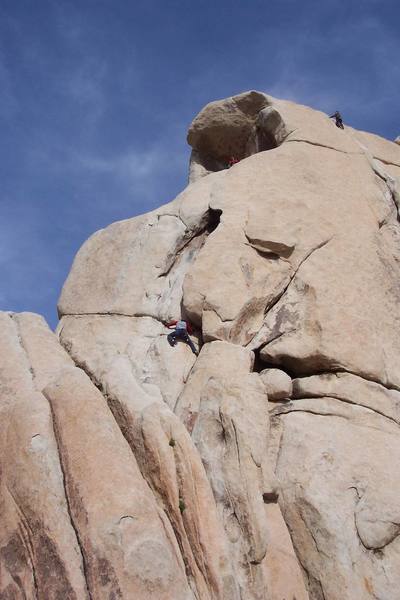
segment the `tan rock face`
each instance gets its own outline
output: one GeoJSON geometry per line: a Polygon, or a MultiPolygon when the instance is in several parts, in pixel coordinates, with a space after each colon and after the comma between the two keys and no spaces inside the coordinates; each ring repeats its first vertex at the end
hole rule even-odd
{"type": "Polygon", "coordinates": [[[156,589],[158,598],[187,598],[191,597],[185,578],[183,562],[171,528],[166,516],[159,510],[151,493],[143,478],[128,446],[101,395],[85,374],[72,372],[62,374],[58,380],[45,388],[43,393],[49,401],[54,419],[54,429],[58,445],[72,519],[78,532],[86,567],[86,576],[92,596],[100,598],[138,596],[142,598],[154,597],[156,589]]]}
{"type": "Polygon", "coordinates": [[[66,367],[70,368],[72,363],[39,317],[24,314],[16,317],[0,312],[2,337],[1,352],[1,417],[0,421],[1,433],[1,495],[0,506],[2,526],[0,530],[0,597],[5,598],[89,598],[87,586],[84,575],[84,563],[77,536],[70,516],[49,404],[35,383],[43,374],[34,370],[29,351],[22,345],[27,333],[31,344],[42,343],[42,335],[51,337],[46,350],[64,355],[58,366],[54,360],[54,372],[66,367]]]}
{"type": "MultiPolygon", "coordinates": [[[[391,467],[398,459],[400,449],[398,425],[371,410],[331,398],[295,400],[272,412],[282,423],[282,435],[276,473],[282,484],[280,505],[291,532],[293,541],[307,574],[310,596],[314,598],[344,599],[377,597],[395,599],[399,583],[399,525],[398,482],[391,467]]],[[[362,384],[357,393],[362,395],[362,384]]]]}
{"type": "Polygon", "coordinates": [[[76,368],[43,321],[34,315],[11,315],[0,313],[3,334],[2,355],[3,374],[1,392],[2,456],[1,460],[2,482],[1,511],[7,526],[1,531],[1,593],[3,598],[129,598],[137,595],[142,598],[192,598],[179,548],[167,517],[158,506],[138,467],[137,462],[101,394],[82,371],[76,368]]]}
{"type": "Polygon", "coordinates": [[[60,297],[57,339],[38,316],[0,313],[3,346],[0,350],[1,469],[0,488],[0,596],[6,598],[123,598],[183,600],[397,600],[400,583],[399,479],[394,466],[400,457],[400,244],[400,148],[397,144],[347,126],[341,131],[324,113],[255,91],[209,104],[194,120],[187,135],[192,151],[188,186],[174,201],[146,215],[116,223],[93,235],[79,251],[60,297]],[[182,317],[192,321],[198,358],[184,342],[170,348],[164,322],[182,317]],[[241,161],[227,170],[227,159],[233,155],[241,161]]]}
{"type": "Polygon", "coordinates": [[[260,372],[260,376],[267,392],[268,400],[273,401],[286,399],[290,399],[293,390],[292,381],[289,375],[284,371],[277,369],[265,369],[260,372]]]}
{"type": "Polygon", "coordinates": [[[166,340],[165,329],[160,323],[147,317],[141,318],[98,316],[63,317],[60,327],[60,340],[74,358],[77,364],[82,365],[107,398],[108,404],[136,459],[142,474],[152,490],[159,505],[167,515],[184,556],[187,577],[196,594],[203,598],[229,598],[234,589],[234,579],[225,552],[223,530],[218,521],[214,499],[202,464],[185,427],[168,406],[174,407],[193,362],[193,355],[187,346],[179,345],[172,351],[166,340]]]}

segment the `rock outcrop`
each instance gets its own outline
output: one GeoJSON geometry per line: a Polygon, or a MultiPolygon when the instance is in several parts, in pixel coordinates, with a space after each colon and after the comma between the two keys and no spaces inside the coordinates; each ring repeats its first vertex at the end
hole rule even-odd
{"type": "Polygon", "coordinates": [[[338,128],[321,112],[254,91],[207,105],[193,121],[187,138],[192,148],[188,187],[172,202],[148,214],[114,224],[94,234],[79,251],[59,300],[60,322],[55,336],[40,317],[30,314],[0,313],[2,336],[0,372],[1,443],[0,474],[0,598],[10,599],[271,600],[397,600],[400,587],[400,481],[394,468],[400,456],[400,146],[367,132],[338,128]],[[192,321],[198,357],[184,343],[168,346],[166,322],[181,317],[192,321]],[[229,156],[241,160],[227,170],[229,156]]]}

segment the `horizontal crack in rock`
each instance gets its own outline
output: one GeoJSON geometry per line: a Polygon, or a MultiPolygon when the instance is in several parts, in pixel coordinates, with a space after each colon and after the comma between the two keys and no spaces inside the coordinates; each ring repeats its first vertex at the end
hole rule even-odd
{"type": "MultiPolygon", "coordinates": [[[[304,372],[300,375],[296,376],[297,379],[301,379],[306,378],[317,375],[332,374],[336,374],[347,373],[369,382],[374,383],[381,386],[385,389],[391,391],[400,391],[400,386],[392,386],[386,385],[378,379],[372,377],[368,377],[364,374],[344,368],[339,368],[337,369],[331,369],[333,370],[325,369],[320,371],[316,370],[305,373],[304,372]]],[[[284,369],[280,367],[276,367],[279,368],[284,369]]]]}
{"type": "Polygon", "coordinates": [[[321,147],[342,153],[356,156],[362,154],[362,151],[358,152],[354,151],[347,151],[339,149],[334,147],[304,139],[288,139],[285,143],[293,142],[302,143],[306,143],[317,147],[321,147]]]}
{"type": "Polygon", "coordinates": [[[326,416],[341,418],[346,420],[350,420],[349,417],[335,413],[331,412],[319,412],[317,409],[293,408],[292,400],[291,402],[286,403],[285,407],[278,407],[270,412],[272,416],[278,416],[288,414],[294,412],[300,412],[312,414],[325,417],[326,416]]]}
{"type": "Polygon", "coordinates": [[[358,406],[365,409],[375,413],[391,421],[400,427],[400,418],[399,421],[383,412],[376,409],[370,406],[368,406],[360,402],[354,402],[350,400],[343,397],[331,394],[327,395],[315,395],[309,394],[305,396],[297,396],[291,400],[296,403],[296,400],[303,400],[326,399],[333,399],[348,404],[352,406],[358,406]]]}

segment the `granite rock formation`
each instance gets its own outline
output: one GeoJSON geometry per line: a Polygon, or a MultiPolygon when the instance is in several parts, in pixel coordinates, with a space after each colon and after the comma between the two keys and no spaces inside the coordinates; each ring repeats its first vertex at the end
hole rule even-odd
{"type": "Polygon", "coordinates": [[[54,335],[39,315],[1,313],[0,382],[1,433],[0,484],[0,599],[84,600],[397,600],[400,582],[400,481],[395,468],[400,456],[400,148],[396,143],[346,126],[342,131],[324,113],[253,91],[207,105],[191,124],[187,138],[192,147],[188,187],[172,202],[146,215],[115,223],[93,235],[78,252],[59,301],[60,324],[54,335]],[[169,347],[165,323],[181,316],[193,322],[197,357],[182,343],[169,347]],[[231,155],[240,161],[227,170],[231,155]]]}

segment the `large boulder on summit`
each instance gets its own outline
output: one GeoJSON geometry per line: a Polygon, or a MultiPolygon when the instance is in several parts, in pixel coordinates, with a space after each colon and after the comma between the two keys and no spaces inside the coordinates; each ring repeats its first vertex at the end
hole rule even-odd
{"type": "Polygon", "coordinates": [[[207,105],[191,123],[188,133],[187,140],[194,150],[202,154],[213,156],[218,159],[223,159],[232,155],[243,157],[246,152],[247,143],[260,112],[268,103],[267,97],[261,93],[254,91],[235,96],[222,101],[213,102],[207,105]]]}
{"type": "Polygon", "coordinates": [[[60,323],[55,337],[38,316],[1,313],[3,337],[0,397],[2,439],[0,507],[4,527],[0,535],[0,598],[107,598],[231,600],[397,600],[400,587],[400,480],[393,466],[400,457],[400,145],[346,126],[340,130],[324,113],[253,91],[208,104],[192,122],[187,138],[192,148],[189,170],[190,184],[175,200],[143,216],[115,223],[93,235],[79,250],[59,300],[60,323]],[[183,341],[170,348],[166,322],[181,318],[192,321],[198,358],[183,341]],[[226,169],[230,155],[241,161],[226,169]]]}

